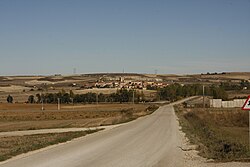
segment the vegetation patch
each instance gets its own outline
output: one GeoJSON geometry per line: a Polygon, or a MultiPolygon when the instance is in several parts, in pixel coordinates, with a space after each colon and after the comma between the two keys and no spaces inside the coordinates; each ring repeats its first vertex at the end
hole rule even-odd
{"type": "Polygon", "coordinates": [[[213,159],[217,161],[250,161],[250,155],[248,135],[248,113],[239,109],[216,109],[208,108],[210,109],[194,108],[183,108],[183,106],[175,106],[175,110],[180,122],[182,129],[192,144],[198,145],[199,154],[204,157],[209,159],[213,159]]]}
{"type": "Polygon", "coordinates": [[[57,133],[45,134],[32,135],[22,136],[2,137],[0,139],[0,161],[3,161],[20,154],[39,149],[52,145],[69,141],[75,138],[81,137],[98,131],[103,129],[96,129],[98,130],[93,130],[74,132],[57,133]]]}
{"type": "MultiPolygon", "coordinates": [[[[90,105],[77,105],[73,111],[71,106],[65,106],[65,109],[58,111],[44,110],[46,111],[37,111],[35,107],[40,107],[39,105],[33,104],[18,104],[15,108],[26,108],[26,110],[18,111],[19,110],[9,111],[1,111],[0,120],[0,132],[8,131],[44,129],[59,128],[87,127],[92,127],[104,125],[109,125],[122,123],[127,122],[152,113],[159,107],[155,105],[141,104],[112,104],[90,105]]],[[[11,104],[10,107],[15,107],[16,104],[11,104]]]]}
{"type": "MultiPolygon", "coordinates": [[[[199,84],[191,84],[183,85],[176,83],[175,83],[166,87],[158,89],[158,95],[160,98],[160,100],[167,100],[172,102],[183,98],[192,96],[203,95],[203,85],[199,84]]],[[[228,99],[228,95],[227,93],[222,86],[218,85],[209,85],[204,88],[204,93],[209,96],[211,96],[215,99],[221,99],[226,100],[228,99]]]]}

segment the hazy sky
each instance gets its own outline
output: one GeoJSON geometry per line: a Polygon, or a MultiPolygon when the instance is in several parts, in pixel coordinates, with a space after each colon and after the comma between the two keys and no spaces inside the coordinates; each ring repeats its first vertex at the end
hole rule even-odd
{"type": "Polygon", "coordinates": [[[72,74],[75,67],[78,73],[109,72],[124,72],[152,73],[156,70],[160,73],[174,73],[178,74],[231,71],[250,71],[250,0],[0,0],[0,75],[43,74],[72,74]]]}

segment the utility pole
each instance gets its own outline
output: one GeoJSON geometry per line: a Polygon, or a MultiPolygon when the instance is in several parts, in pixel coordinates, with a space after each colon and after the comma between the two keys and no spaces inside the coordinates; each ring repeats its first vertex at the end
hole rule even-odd
{"type": "Polygon", "coordinates": [[[73,111],[74,109],[74,98],[71,98],[73,107],[73,111]]]}
{"type": "Polygon", "coordinates": [[[44,110],[44,106],[43,99],[41,99],[42,105],[41,111],[42,110],[43,111],[44,110]]]}
{"type": "Polygon", "coordinates": [[[157,76],[158,70],[156,68],[155,71],[154,71],[156,76],[157,76]]]}
{"type": "Polygon", "coordinates": [[[60,98],[58,98],[58,110],[60,110],[60,98]]]}
{"type": "Polygon", "coordinates": [[[134,88],[133,90],[133,95],[132,102],[134,105],[134,97],[135,99],[134,95],[135,96],[134,92],[134,88]]]}
{"type": "Polygon", "coordinates": [[[96,103],[98,106],[98,101],[99,101],[98,97],[98,93],[96,93],[96,103]]]}
{"type": "Polygon", "coordinates": [[[205,89],[203,84],[203,108],[205,108],[205,89]]]}
{"type": "Polygon", "coordinates": [[[74,68],[73,71],[73,75],[76,75],[76,68],[74,68]]]}
{"type": "Polygon", "coordinates": [[[41,100],[40,98],[41,105],[41,109],[43,112],[44,108],[44,104],[42,94],[40,92],[40,96],[41,100]]]}

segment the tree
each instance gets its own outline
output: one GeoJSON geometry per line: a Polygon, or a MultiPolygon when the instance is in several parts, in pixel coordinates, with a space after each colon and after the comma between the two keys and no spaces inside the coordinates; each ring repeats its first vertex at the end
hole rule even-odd
{"type": "Polygon", "coordinates": [[[96,93],[87,92],[89,93],[85,94],[85,96],[86,102],[91,103],[96,102],[96,93]]]}
{"type": "Polygon", "coordinates": [[[55,94],[49,93],[48,92],[45,96],[46,101],[45,99],[45,101],[48,103],[56,103],[57,102],[56,99],[55,94]]]}
{"type": "Polygon", "coordinates": [[[173,84],[172,84],[163,88],[158,89],[158,96],[159,96],[161,100],[165,100],[174,101],[179,99],[183,97],[187,97],[191,96],[200,95],[202,94],[202,86],[198,84],[189,85],[185,85],[183,86],[177,83],[173,84]]]}
{"type": "Polygon", "coordinates": [[[130,91],[127,91],[129,90],[123,88],[119,90],[118,90],[116,94],[117,94],[119,98],[119,102],[121,103],[125,102],[129,102],[130,98],[132,97],[132,93],[134,92],[130,91]]]}
{"type": "Polygon", "coordinates": [[[8,95],[7,100],[8,103],[13,103],[13,97],[10,95],[8,95]]]}
{"type": "Polygon", "coordinates": [[[223,89],[222,88],[213,86],[212,89],[212,95],[214,99],[217,99],[228,100],[228,96],[227,92],[223,89]]]}
{"type": "Polygon", "coordinates": [[[34,103],[35,102],[34,95],[30,95],[28,98],[28,103],[34,103]]]}
{"type": "Polygon", "coordinates": [[[70,98],[74,98],[74,94],[72,90],[70,90],[70,94],[69,92],[70,98]]]}
{"type": "Polygon", "coordinates": [[[104,94],[102,93],[101,92],[98,96],[98,101],[101,102],[105,102],[106,100],[106,98],[104,94]]]}
{"type": "Polygon", "coordinates": [[[70,103],[71,102],[71,98],[69,93],[64,93],[61,98],[61,103],[70,103]]]}

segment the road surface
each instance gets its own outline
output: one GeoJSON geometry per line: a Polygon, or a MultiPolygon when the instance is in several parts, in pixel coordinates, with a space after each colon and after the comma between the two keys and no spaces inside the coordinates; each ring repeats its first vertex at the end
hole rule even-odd
{"type": "Polygon", "coordinates": [[[178,123],[172,105],[167,105],[159,108],[157,111],[150,115],[106,131],[102,131],[73,141],[65,144],[60,145],[31,154],[29,154],[15,158],[0,164],[0,167],[78,167],[184,167],[183,153],[179,147],[181,144],[181,136],[180,136],[178,123]]]}

